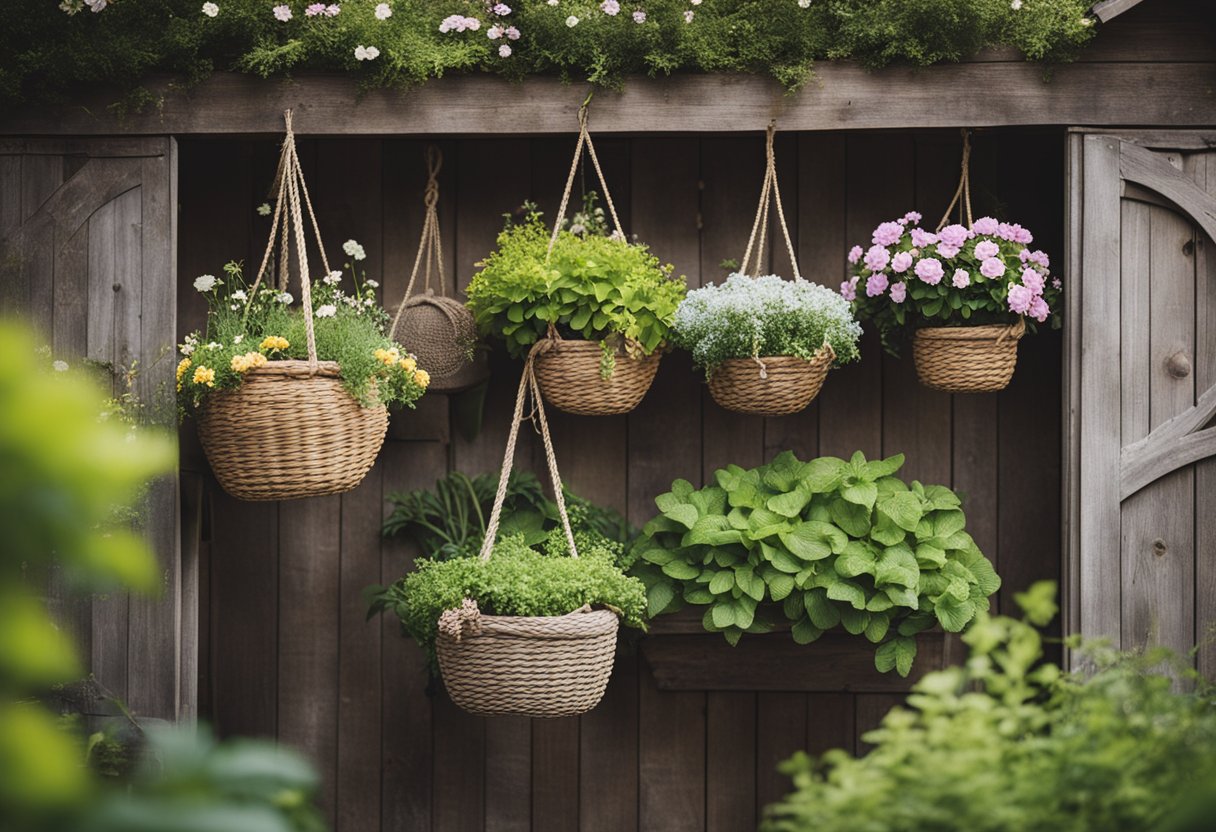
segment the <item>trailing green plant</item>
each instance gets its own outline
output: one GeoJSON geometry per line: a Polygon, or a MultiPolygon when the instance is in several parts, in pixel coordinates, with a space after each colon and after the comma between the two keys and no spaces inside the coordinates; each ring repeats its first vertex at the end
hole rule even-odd
{"type": "MultiPolygon", "coordinates": [[[[499,479],[498,472],[470,476],[454,470],[436,482],[434,488],[392,493],[387,498],[394,509],[385,520],[382,531],[385,536],[408,535],[430,558],[471,557],[480,552],[499,479]]],[[[514,471],[510,473],[499,529],[503,535],[520,534],[528,547],[542,544],[560,523],[557,505],[545,496],[543,487],[534,473],[514,471]]],[[[593,532],[622,549],[636,533],[618,512],[592,503],[565,489],[564,493],[571,524],[575,532],[593,532]]]]}
{"type": "MultiPolygon", "coordinates": [[[[685,292],[684,279],[672,279],[672,265],[662,265],[644,245],[597,233],[577,233],[568,227],[560,231],[551,253],[547,252],[551,234],[535,206],[525,205],[524,218],[517,222],[508,215],[505,228],[498,237],[496,250],[481,262],[467,289],[468,304],[482,333],[502,339],[511,355],[522,356],[553,327],[561,336],[602,342],[609,360],[618,347],[633,356],[648,355],[665,345],[677,307],[685,292]]],[[[601,371],[610,376],[612,361],[607,360],[601,371]]]]}
{"type": "Polygon", "coordinates": [[[794,792],[767,809],[762,832],[905,832],[912,829],[945,832],[1019,832],[1023,830],[1151,832],[1199,832],[1210,829],[1216,800],[1216,691],[1183,660],[1170,660],[1166,650],[1122,654],[1104,643],[1069,641],[1082,660],[1082,670],[1072,675],[1043,660],[1042,638],[1035,627],[1045,626],[1055,613],[1055,584],[1045,581],[1016,596],[1026,615],[1023,620],[981,614],[963,638],[970,650],[966,665],[929,674],[917,683],[906,707],[896,707],[863,739],[874,746],[861,758],[839,749],[814,758],[800,752],[780,767],[794,779],[794,792]]]}
{"type": "Polygon", "coordinates": [[[675,611],[688,604],[706,607],[702,624],[735,645],[744,633],[768,632],[777,624],[790,624],[794,641],[807,644],[837,626],[877,644],[875,667],[884,672],[894,669],[906,677],[916,654],[915,634],[937,625],[950,632],[961,631],[989,605],[988,598],[1000,587],[1000,579],[967,532],[959,498],[945,486],[905,483],[895,475],[905,462],[902,454],[870,462],[858,451],[849,461],[826,456],[803,463],[787,450],[766,465],[749,470],[733,465],[715,472],[715,484],[699,489],[682,479],[654,501],[662,513],[647,523],[635,547],[635,573],[646,583],[650,616],[675,611]]]}
{"type": "MultiPolygon", "coordinates": [[[[271,360],[308,358],[306,331],[302,308],[292,306],[292,293],[262,285],[255,291],[244,279],[241,262],[230,262],[224,266],[225,278],[202,274],[194,282],[195,289],[206,297],[209,308],[205,332],[190,333],[179,347],[182,357],[176,370],[179,401],[185,409],[196,409],[211,392],[239,388],[246,374],[271,360]]],[[[338,362],[344,388],[364,406],[402,404],[413,408],[431,380],[426,370],[417,366],[416,359],[386,335],[387,315],[375,299],[376,282],[367,280],[348,262],[354,285],[354,294],[347,295],[340,287],[344,275],[339,270],[311,283],[317,359],[338,362]]],[[[363,248],[352,240],[344,245],[354,260],[362,259],[363,248]]]]}
{"type": "Polygon", "coordinates": [[[604,545],[602,539],[590,532],[575,534],[579,558],[570,558],[563,529],[553,529],[539,548],[529,547],[520,533],[500,538],[487,561],[476,557],[417,560],[416,569],[389,587],[369,589],[370,616],[388,610],[400,618],[404,632],[413,638],[425,649],[433,670],[437,669],[435,654],[435,641],[440,614],[460,607],[466,598],[474,600],[483,614],[513,616],[555,616],[567,614],[586,605],[606,607],[619,612],[625,625],[643,629],[647,594],[641,581],[627,575],[617,566],[618,548],[604,545]]]}
{"type": "Polygon", "coordinates": [[[691,353],[696,364],[704,368],[708,374],[726,359],[794,355],[809,360],[827,343],[833,348],[838,365],[858,360],[861,328],[854,318],[848,302],[828,288],[802,279],[788,281],[773,275],[757,277],[737,273],[731,275],[720,285],[709,284],[689,292],[676,312],[672,342],[691,353]]]}
{"type": "Polygon", "coordinates": [[[1058,61],[1072,58],[1093,36],[1092,0],[865,0],[711,0],[691,6],[686,0],[648,0],[644,3],[595,0],[508,4],[476,0],[349,0],[318,6],[301,0],[71,0],[10,0],[0,36],[0,101],[33,103],[70,98],[86,87],[102,85],[128,92],[128,106],[156,106],[156,96],[138,86],[150,75],[170,73],[178,81],[195,82],[218,70],[234,70],[267,77],[317,71],[350,73],[366,87],[403,86],[458,72],[485,72],[516,78],[540,74],[618,87],[628,75],[666,75],[677,72],[744,72],[769,74],[791,90],[806,82],[814,60],[853,59],[871,68],[894,62],[922,65],[963,59],[989,46],[1015,46],[1030,60],[1058,61]]]}

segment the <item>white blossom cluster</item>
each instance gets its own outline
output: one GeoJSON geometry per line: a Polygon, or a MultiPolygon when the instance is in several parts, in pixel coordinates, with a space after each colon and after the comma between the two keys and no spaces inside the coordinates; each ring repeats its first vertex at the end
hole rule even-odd
{"type": "Polygon", "coordinates": [[[826,343],[830,344],[841,364],[858,358],[857,342],[861,334],[861,326],[854,320],[849,303],[831,289],[805,280],[788,281],[773,275],[754,278],[732,273],[722,285],[711,284],[689,292],[675,314],[674,341],[692,354],[695,362],[709,371],[726,359],[784,355],[794,355],[809,359],[826,343]]]}

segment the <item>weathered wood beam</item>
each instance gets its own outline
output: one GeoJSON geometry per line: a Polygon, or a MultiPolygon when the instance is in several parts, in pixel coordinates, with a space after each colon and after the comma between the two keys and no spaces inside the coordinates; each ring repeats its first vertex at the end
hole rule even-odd
{"type": "MultiPolygon", "coordinates": [[[[688,75],[657,79],[631,78],[621,92],[597,91],[592,106],[592,128],[601,133],[657,133],[761,131],[774,118],[782,130],[899,129],[928,127],[1041,125],[1216,126],[1216,63],[1079,63],[1050,68],[1031,63],[989,62],[869,71],[852,63],[822,64],[801,92],[789,94],[768,78],[738,75],[688,75]]],[[[360,94],[353,79],[321,76],[273,82],[239,74],[218,74],[188,92],[165,90],[162,108],[120,119],[105,108],[107,97],[64,107],[45,107],[0,115],[0,135],[143,135],[280,134],[283,110],[294,107],[298,132],[311,135],[534,134],[571,133],[588,87],[540,77],[519,83],[486,76],[446,77],[406,91],[374,90],[360,94]]]]}
{"type": "Polygon", "coordinates": [[[1095,15],[1101,22],[1106,23],[1140,4],[1144,0],[1103,0],[1094,5],[1092,10],[1095,15]]]}

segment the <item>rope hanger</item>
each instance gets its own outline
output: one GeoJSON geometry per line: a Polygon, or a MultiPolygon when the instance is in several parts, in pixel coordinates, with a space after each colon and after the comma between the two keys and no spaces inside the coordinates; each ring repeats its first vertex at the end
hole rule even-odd
{"type": "Polygon", "coordinates": [[[439,194],[438,176],[442,168],[443,156],[441,149],[435,145],[428,145],[425,155],[428,177],[424,193],[425,214],[418,249],[406,289],[392,322],[390,333],[396,333],[398,324],[414,288],[421,266],[425,262],[424,286],[427,291],[431,291],[431,278],[433,266],[441,286],[445,273],[444,268],[442,242],[437,209],[439,194]]]}
{"type": "Polygon", "coordinates": [[[971,154],[971,128],[961,128],[963,146],[962,151],[960,180],[955,192],[949,204],[935,230],[940,231],[947,223],[954,208],[959,206],[961,224],[965,218],[966,227],[971,228],[974,222],[971,199],[971,192],[969,172],[969,166],[971,154]],[[960,206],[960,197],[963,203],[960,206]]]}
{"type": "Polygon", "coordinates": [[[769,122],[766,132],[766,168],[756,215],[749,238],[746,250],[741,261],[741,273],[755,277],[762,273],[762,262],[769,215],[770,194],[775,202],[779,221],[790,259],[795,280],[802,280],[796,254],[788,228],[781,198],[776,170],[774,143],[776,124],[775,120],[769,122]],[[755,250],[754,264],[749,271],[749,263],[755,250]]]}

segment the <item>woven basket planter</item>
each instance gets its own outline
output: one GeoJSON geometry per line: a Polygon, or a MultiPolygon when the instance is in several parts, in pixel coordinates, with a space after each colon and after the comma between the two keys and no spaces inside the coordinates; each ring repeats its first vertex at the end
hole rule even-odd
{"type": "Polygon", "coordinates": [[[824,346],[811,361],[795,356],[775,356],[756,359],[728,359],[714,369],[708,383],[711,396],[720,406],[736,412],[766,416],[788,415],[805,409],[819,392],[835,357],[830,347],[824,346]]]}
{"type": "Polygon", "coordinates": [[[430,374],[429,392],[454,393],[474,387],[489,377],[488,359],[484,351],[476,350],[470,359],[470,351],[477,342],[476,326],[471,312],[457,300],[427,290],[424,294],[407,296],[391,336],[415,356],[419,366],[430,374]]]}
{"type": "Polygon", "coordinates": [[[270,361],[265,366],[250,370],[238,390],[214,392],[207,397],[199,415],[199,437],[219,484],[232,496],[247,500],[281,500],[341,493],[356,487],[372,466],[384,440],[389,418],[385,406],[363,407],[342,387],[337,362],[320,361],[314,376],[306,360],[270,361]]]}
{"type": "Polygon", "coordinates": [[[613,669],[618,627],[618,615],[608,610],[587,610],[551,617],[479,616],[479,632],[467,633],[458,640],[448,633],[439,633],[436,646],[443,682],[453,701],[464,710],[477,715],[521,715],[552,718],[582,714],[600,702],[613,669]]]}
{"type": "Polygon", "coordinates": [[[928,387],[947,392],[994,392],[1004,389],[1009,383],[1016,367],[1018,343],[1026,329],[1020,318],[1016,324],[966,327],[933,327],[916,330],[913,340],[913,353],[916,370],[921,383],[928,387]]]}
{"type": "Polygon", "coordinates": [[[607,380],[600,376],[602,350],[599,343],[585,340],[553,340],[547,348],[537,354],[534,363],[534,372],[545,400],[562,411],[578,415],[611,415],[627,413],[636,407],[649,389],[657,372],[661,355],[657,352],[639,359],[632,358],[618,350],[614,370],[607,380]]]}

